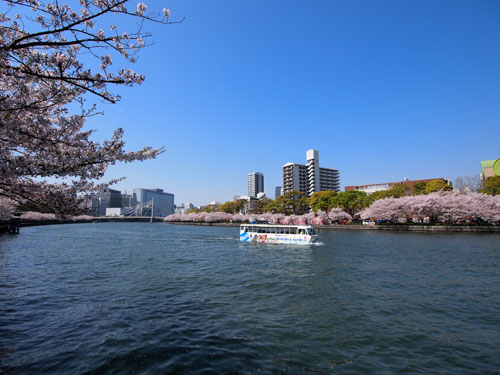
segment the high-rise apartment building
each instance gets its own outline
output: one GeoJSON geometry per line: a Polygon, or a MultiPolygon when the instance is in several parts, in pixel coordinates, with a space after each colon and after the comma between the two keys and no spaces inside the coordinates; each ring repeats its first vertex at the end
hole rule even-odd
{"type": "Polygon", "coordinates": [[[257,197],[258,192],[259,193],[263,193],[264,191],[264,177],[262,173],[258,172],[253,172],[249,174],[248,175],[248,195],[251,197],[257,197]]]}
{"type": "Polygon", "coordinates": [[[340,191],[340,186],[339,171],[334,169],[322,168],[319,165],[319,151],[315,150],[307,150],[306,155],[307,165],[292,163],[286,163],[282,168],[282,190],[283,194],[292,191],[298,191],[306,193],[309,196],[316,192],[329,190],[340,191]]]}

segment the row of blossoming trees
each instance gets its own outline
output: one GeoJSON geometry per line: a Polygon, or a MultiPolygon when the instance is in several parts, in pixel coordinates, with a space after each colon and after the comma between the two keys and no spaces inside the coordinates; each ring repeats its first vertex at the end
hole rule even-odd
{"type": "Polygon", "coordinates": [[[389,198],[375,201],[372,205],[361,212],[360,217],[363,219],[371,219],[384,220],[401,223],[412,222],[451,223],[486,221],[492,221],[496,222],[500,221],[500,195],[493,196],[479,193],[459,194],[451,192],[437,192],[426,195],[408,196],[397,198],[389,198]]]}
{"type": "Polygon", "coordinates": [[[319,211],[317,212],[312,212],[302,215],[289,215],[268,213],[258,214],[233,214],[222,212],[209,212],[191,213],[183,215],[177,214],[171,215],[165,218],[165,222],[204,222],[208,223],[229,222],[242,223],[256,221],[262,221],[276,224],[291,225],[289,224],[302,225],[308,224],[319,225],[325,225],[331,222],[340,223],[350,222],[353,217],[339,208],[335,208],[328,212],[319,211]]]}
{"type": "MultiPolygon", "coordinates": [[[[397,198],[389,198],[377,200],[369,207],[355,214],[356,218],[376,220],[384,220],[394,223],[420,222],[439,223],[486,222],[491,221],[500,223],[500,195],[494,196],[478,193],[460,194],[442,191],[426,195],[408,196],[397,198]]],[[[167,217],[164,221],[171,222],[205,222],[209,223],[224,222],[242,222],[263,221],[275,224],[289,224],[302,225],[306,224],[321,225],[326,225],[330,223],[344,223],[351,222],[352,217],[340,208],[333,208],[328,213],[320,210],[302,215],[287,215],[270,213],[256,214],[232,214],[221,212],[215,212],[209,213],[205,212],[182,215],[175,214],[167,217]]]]}

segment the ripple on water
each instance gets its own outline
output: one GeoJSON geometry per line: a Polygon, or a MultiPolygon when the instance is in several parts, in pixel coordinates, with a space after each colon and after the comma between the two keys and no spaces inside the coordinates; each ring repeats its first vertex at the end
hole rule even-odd
{"type": "Polygon", "coordinates": [[[0,372],[8,374],[31,373],[114,374],[132,373],[151,374],[281,374],[434,373],[455,374],[498,373],[500,340],[498,333],[500,309],[497,299],[500,287],[498,280],[499,258],[497,235],[388,233],[321,231],[321,243],[310,246],[243,244],[238,242],[238,228],[196,227],[141,223],[100,223],[42,227],[24,228],[20,236],[0,237],[0,372]]]}

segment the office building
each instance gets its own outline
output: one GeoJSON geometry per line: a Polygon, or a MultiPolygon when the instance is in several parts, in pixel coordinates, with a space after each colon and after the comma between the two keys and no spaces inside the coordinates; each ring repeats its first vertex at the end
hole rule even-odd
{"type": "Polygon", "coordinates": [[[105,216],[106,214],[106,210],[108,207],[108,201],[106,198],[93,195],[90,199],[90,213],[94,216],[105,216]]]}
{"type": "Polygon", "coordinates": [[[153,206],[154,210],[153,216],[167,216],[174,213],[174,194],[164,192],[164,189],[146,189],[140,188],[138,189],[134,189],[134,194],[137,200],[137,204],[143,208],[153,206]]]}
{"type": "Polygon", "coordinates": [[[136,206],[137,204],[137,200],[135,194],[130,194],[122,193],[121,196],[121,208],[132,208],[136,206]]]}
{"type": "Polygon", "coordinates": [[[259,193],[263,193],[264,191],[264,177],[262,173],[258,172],[253,172],[249,174],[248,175],[248,196],[253,197],[257,197],[258,192],[259,193]]]}
{"type": "Polygon", "coordinates": [[[106,188],[102,188],[94,194],[87,195],[84,199],[85,199],[83,206],[88,213],[95,216],[105,216],[107,208],[120,208],[122,201],[122,196],[120,191],[112,189],[106,188]]]}
{"type": "Polygon", "coordinates": [[[108,188],[104,188],[104,189],[99,190],[97,194],[96,195],[97,198],[104,198],[106,201],[106,208],[117,208],[121,207],[122,201],[122,196],[120,191],[108,188]]]}
{"type": "Polygon", "coordinates": [[[286,163],[282,168],[282,186],[281,193],[285,194],[291,191],[298,191],[306,193],[309,196],[316,192],[323,191],[339,191],[340,185],[339,171],[335,169],[321,168],[319,161],[319,151],[315,150],[307,150],[306,157],[307,164],[305,165],[294,163],[286,163]]]}

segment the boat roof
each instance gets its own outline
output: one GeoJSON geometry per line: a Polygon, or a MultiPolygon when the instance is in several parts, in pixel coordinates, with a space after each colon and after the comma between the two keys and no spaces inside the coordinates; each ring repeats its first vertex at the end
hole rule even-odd
{"type": "Polygon", "coordinates": [[[286,227],[305,228],[312,228],[312,226],[310,225],[297,225],[289,224],[291,225],[279,224],[240,224],[240,226],[248,226],[253,227],[251,226],[268,227],[286,227]]]}

